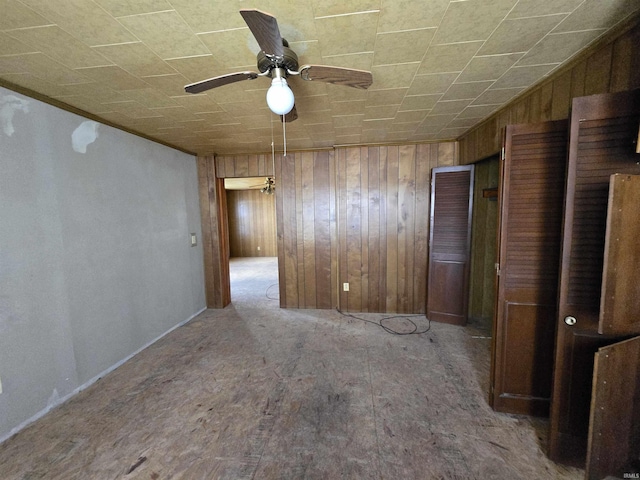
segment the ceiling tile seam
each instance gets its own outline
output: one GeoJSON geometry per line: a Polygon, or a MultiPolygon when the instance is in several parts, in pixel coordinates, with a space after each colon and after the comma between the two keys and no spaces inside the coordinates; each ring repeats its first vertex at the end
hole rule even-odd
{"type": "Polygon", "coordinates": [[[140,44],[144,45],[145,44],[141,41],[140,40],[136,41],[123,42],[115,43],[103,44],[93,45],[89,45],[89,47],[93,49],[96,48],[101,48],[114,46],[127,45],[136,44],[140,44]]]}
{"type": "MultiPolygon", "coordinates": [[[[118,20],[121,18],[127,18],[141,16],[146,16],[158,14],[162,13],[166,13],[175,12],[183,23],[184,25],[198,41],[202,45],[203,49],[213,55],[213,54],[202,40],[193,29],[187,20],[175,9],[168,9],[165,10],[140,14],[129,15],[116,17],[116,19],[126,30],[126,27],[118,20]]],[[[171,59],[164,58],[160,53],[156,51],[149,45],[143,42],[147,48],[153,52],[156,55],[165,63],[174,70],[166,61],[171,59]]],[[[139,38],[135,34],[131,33],[137,38],[139,38]]],[[[173,57],[175,58],[181,58],[183,57],[173,57]]]]}
{"type": "MultiPolygon", "coordinates": [[[[96,83],[93,80],[80,73],[74,68],[62,63],[58,60],[43,52],[40,51],[36,52],[30,52],[25,54],[21,54],[9,55],[7,57],[13,56],[32,55],[42,55],[52,62],[58,65],[63,68],[68,70],[72,72],[76,72],[82,77],[87,80],[82,82],[75,82],[63,84],[56,84],[47,78],[36,75],[32,72],[28,71],[20,72],[8,72],[9,74],[13,73],[20,74],[30,74],[37,78],[55,85],[77,85],[91,83],[96,83]]],[[[85,68],[91,68],[89,67],[82,67],[85,68]]],[[[106,66],[112,66],[111,64],[106,66]]]]}
{"type": "MultiPolygon", "coordinates": [[[[438,30],[441,26],[444,19],[449,9],[452,2],[450,1],[445,10],[440,18],[437,26],[435,27],[436,31],[429,41],[429,42],[421,60],[419,61],[421,65],[424,61],[428,54],[429,50],[433,44],[434,38],[436,38],[438,30]]],[[[413,85],[420,69],[418,66],[411,81],[408,86],[409,88],[408,92],[413,85]]],[[[405,93],[405,98],[407,96],[405,93]]]]}
{"type": "Polygon", "coordinates": [[[250,29],[246,26],[242,27],[237,27],[226,29],[225,29],[210,31],[195,32],[195,35],[198,36],[210,34],[222,33],[227,32],[242,30],[248,30],[250,29]]]}
{"type": "MultiPolygon", "coordinates": [[[[81,68],[89,68],[109,66],[114,66],[116,63],[111,63],[103,65],[98,65],[90,67],[72,67],[63,62],[40,50],[33,52],[29,52],[22,54],[17,54],[14,56],[20,55],[24,55],[39,54],[43,55],[52,61],[63,66],[68,69],[74,71],[81,68]]],[[[88,48],[92,47],[81,40],[72,35],[68,32],[57,25],[53,25],[61,29],[62,31],[71,36],[76,40],[84,45],[88,48]]],[[[105,57],[99,52],[94,52],[107,62],[111,61],[105,57]]],[[[21,43],[24,43],[19,39],[14,37],[8,33],[9,37],[21,43]]],[[[36,47],[32,47],[26,43],[25,45],[30,48],[38,48],[36,47]]]]}
{"type": "Polygon", "coordinates": [[[510,21],[525,20],[538,18],[542,18],[558,16],[564,15],[566,19],[574,10],[571,11],[563,12],[558,12],[546,14],[538,15],[532,15],[520,17],[512,17],[505,19],[510,21]]]}
{"type": "Polygon", "coordinates": [[[420,31],[427,30],[437,30],[437,27],[421,27],[423,28],[418,28],[406,29],[402,30],[388,31],[376,33],[376,35],[385,35],[401,33],[420,31]]]}
{"type": "MultiPolygon", "coordinates": [[[[483,42],[484,43],[486,42],[486,38],[485,40],[480,39],[477,39],[473,40],[468,40],[456,42],[436,43],[429,46],[444,46],[461,45],[475,43],[483,42]]],[[[488,36],[487,39],[489,38],[488,36]]]]}
{"type": "Polygon", "coordinates": [[[112,17],[116,19],[136,17],[149,16],[157,14],[164,13],[175,12],[179,14],[176,9],[167,9],[165,10],[159,10],[157,11],[140,13],[127,15],[123,15],[112,17]]]}
{"type": "MultiPolygon", "coordinates": [[[[322,55],[322,58],[332,58],[349,56],[356,55],[368,54],[372,54],[376,53],[372,50],[372,51],[351,52],[350,53],[338,54],[326,55],[322,55]]],[[[317,40],[313,40],[316,41],[317,43],[317,40]]]]}
{"type": "MultiPolygon", "coordinates": [[[[549,32],[541,37],[535,44],[531,46],[529,50],[518,60],[514,66],[518,66],[518,65],[526,56],[530,52],[538,45],[551,35],[555,33],[552,33],[563,23],[571,16],[569,15],[562,21],[553,29],[549,32]]],[[[585,50],[601,36],[597,36],[592,42],[590,42],[579,50],[585,50]]],[[[576,52],[568,58],[561,63],[569,62],[578,52],[576,52]]],[[[558,32],[554,34],[557,35],[563,33],[578,33],[576,32],[558,32]]],[[[602,30],[600,29],[592,29],[588,30],[582,30],[585,31],[602,30]]]]}
{"type": "Polygon", "coordinates": [[[7,33],[17,31],[32,30],[38,28],[43,28],[55,26],[59,26],[55,23],[51,23],[49,24],[42,25],[23,27],[14,28],[10,29],[0,30],[3,33],[7,33]]]}
{"type": "MultiPolygon", "coordinates": [[[[545,37],[550,36],[570,35],[573,34],[577,33],[594,32],[600,31],[601,32],[606,32],[608,28],[594,28],[590,29],[576,30],[561,32],[556,32],[552,31],[546,34],[545,37]]],[[[588,48],[588,45],[585,47],[583,48],[588,48]]]]}
{"type": "Polygon", "coordinates": [[[17,53],[11,54],[0,55],[0,58],[7,58],[24,56],[31,55],[36,55],[40,54],[45,55],[43,52],[39,51],[34,51],[32,52],[17,53]]]}
{"type": "Polygon", "coordinates": [[[314,16],[314,20],[342,17],[356,15],[368,14],[375,13],[379,13],[381,9],[373,9],[373,10],[354,12],[339,14],[320,16],[314,16]]]}
{"type": "MultiPolygon", "coordinates": [[[[489,82],[495,83],[495,80],[489,80],[476,80],[464,82],[453,82],[452,85],[469,85],[489,82]]],[[[477,58],[479,57],[475,57],[473,58],[477,58]]],[[[487,87],[490,88],[492,87],[487,87]]]]}
{"type": "MultiPolygon", "coordinates": [[[[467,63],[457,76],[449,86],[445,92],[443,92],[443,96],[445,96],[451,88],[461,76],[463,71],[467,68],[476,56],[477,53],[483,48],[487,41],[498,29],[508,16],[514,9],[518,3],[518,1],[516,1],[508,12],[503,16],[502,20],[498,22],[494,28],[487,36],[482,42],[482,43],[471,57],[467,63]]],[[[471,99],[472,101],[476,99],[490,88],[488,86],[486,89],[473,99],[471,99]]],[[[438,100],[437,104],[443,101],[442,100],[438,100]]],[[[461,114],[463,112],[459,112],[456,116],[461,114]]],[[[425,57],[428,52],[428,48],[426,53],[425,51],[425,57]]],[[[508,71],[514,66],[513,66],[506,70],[508,71]]],[[[472,43],[470,42],[460,42],[463,43],[472,43]]],[[[494,83],[499,79],[495,79],[494,83]]],[[[463,111],[468,107],[464,107],[466,108],[461,111],[463,111]]]]}
{"type": "Polygon", "coordinates": [[[178,75],[183,76],[182,74],[176,71],[175,73],[162,74],[158,74],[146,75],[138,77],[138,78],[142,79],[146,78],[150,78],[169,77],[178,75]]]}
{"type": "Polygon", "coordinates": [[[166,61],[172,61],[185,59],[198,58],[209,57],[213,57],[215,56],[211,53],[207,53],[203,54],[199,54],[183,56],[178,57],[174,57],[163,59],[161,60],[166,61]]]}
{"type": "Polygon", "coordinates": [[[525,50],[523,51],[518,51],[506,53],[492,54],[487,54],[475,55],[471,58],[482,58],[501,57],[507,57],[513,55],[521,54],[523,55],[529,52],[525,50]]]}
{"type": "MultiPolygon", "coordinates": [[[[382,67],[386,67],[402,65],[407,65],[418,64],[418,65],[422,62],[417,61],[414,61],[410,62],[405,62],[389,64],[385,64],[373,65],[372,68],[382,67]]],[[[405,88],[403,87],[395,87],[398,88],[405,88]]]]}

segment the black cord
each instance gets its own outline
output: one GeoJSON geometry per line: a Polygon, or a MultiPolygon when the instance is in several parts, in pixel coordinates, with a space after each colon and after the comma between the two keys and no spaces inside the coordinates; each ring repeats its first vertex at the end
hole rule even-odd
{"type": "Polygon", "coordinates": [[[395,335],[420,335],[428,332],[431,327],[431,321],[427,318],[428,324],[426,329],[422,331],[418,331],[418,327],[416,323],[409,319],[413,317],[423,317],[423,315],[396,315],[384,317],[377,321],[378,322],[370,320],[348,313],[342,312],[337,306],[336,309],[341,315],[352,318],[381,327],[384,330],[388,333],[395,335]],[[384,321],[391,320],[391,319],[401,318],[413,325],[413,330],[406,332],[400,332],[389,327],[383,324],[384,321]]]}
{"type": "Polygon", "coordinates": [[[277,297],[273,297],[269,296],[269,291],[272,287],[280,285],[277,283],[275,283],[271,285],[266,289],[265,295],[268,299],[273,300],[279,300],[279,296],[277,297]]]}

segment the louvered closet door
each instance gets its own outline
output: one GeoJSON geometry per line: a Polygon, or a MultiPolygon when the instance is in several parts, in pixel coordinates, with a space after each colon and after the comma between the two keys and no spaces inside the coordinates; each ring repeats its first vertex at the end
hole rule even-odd
{"type": "Polygon", "coordinates": [[[571,119],[562,252],[559,289],[559,300],[550,429],[550,457],[556,461],[583,466],[585,462],[589,417],[594,355],[598,348],[612,343],[612,337],[598,334],[598,328],[610,176],[615,173],[640,174],[640,155],[635,152],[640,120],[640,90],[634,91],[577,98],[573,100],[571,119]]]}
{"type": "Polygon", "coordinates": [[[467,318],[471,220],[473,192],[473,166],[461,166],[457,167],[438,167],[432,169],[429,257],[429,270],[427,300],[427,316],[430,320],[461,325],[466,324],[467,318]]]}
{"type": "Polygon", "coordinates": [[[493,408],[500,412],[547,416],[550,402],[557,302],[557,292],[567,147],[568,122],[564,120],[537,124],[506,126],[500,185],[500,206],[497,305],[493,339],[491,391],[490,399],[493,408]]]}

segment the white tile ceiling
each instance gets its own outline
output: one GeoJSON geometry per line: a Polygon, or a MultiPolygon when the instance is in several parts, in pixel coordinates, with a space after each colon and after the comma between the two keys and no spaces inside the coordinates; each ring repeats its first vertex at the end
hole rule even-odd
{"type": "Polygon", "coordinates": [[[287,126],[287,144],[289,149],[312,149],[344,144],[388,143],[447,140],[455,138],[550,73],[617,24],[640,9],[638,0],[266,0],[0,0],[0,84],[25,88],[84,111],[116,125],[191,152],[228,154],[270,151],[272,138],[278,149],[282,144],[282,128],[277,117],[270,113],[264,99],[269,80],[263,78],[229,85],[198,95],[184,94],[183,85],[230,72],[256,69],[257,44],[239,13],[239,9],[256,8],[276,15],[281,32],[303,63],[322,64],[372,71],[374,83],[368,91],[291,78],[299,119],[287,126]]]}

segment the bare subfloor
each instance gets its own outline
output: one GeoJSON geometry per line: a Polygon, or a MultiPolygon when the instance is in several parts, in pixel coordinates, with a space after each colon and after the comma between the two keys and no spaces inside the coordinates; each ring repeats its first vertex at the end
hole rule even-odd
{"type": "MultiPolygon", "coordinates": [[[[74,398],[0,445],[0,479],[298,479],[580,479],[584,471],[558,466],[545,457],[547,426],[545,421],[494,413],[487,404],[490,341],[479,326],[462,328],[433,323],[426,335],[392,336],[376,326],[332,311],[278,309],[278,296],[276,259],[232,260],[232,265],[232,305],[223,310],[210,310],[170,334],[74,398]]],[[[385,323],[406,330],[404,319],[385,323]]],[[[424,317],[414,318],[420,329],[428,327],[424,317]]],[[[376,322],[383,315],[361,314],[365,318],[376,322]]]]}

